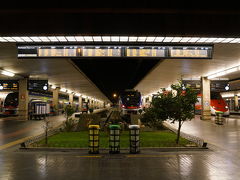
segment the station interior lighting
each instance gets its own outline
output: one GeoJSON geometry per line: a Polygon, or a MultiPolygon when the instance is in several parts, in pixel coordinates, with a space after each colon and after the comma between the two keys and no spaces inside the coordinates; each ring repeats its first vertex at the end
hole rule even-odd
{"type": "Polygon", "coordinates": [[[240,66],[236,66],[236,67],[229,68],[215,73],[207,76],[208,79],[211,79],[219,77],[225,75],[235,72],[240,70],[240,66]]]}
{"type": "Polygon", "coordinates": [[[153,42],[160,43],[158,42],[177,43],[240,43],[240,38],[232,38],[210,37],[171,37],[149,36],[101,36],[97,35],[99,36],[32,36],[34,37],[28,36],[21,36],[15,37],[17,36],[9,37],[0,37],[0,42],[53,42],[142,42],[150,42],[155,43],[153,42]]]}
{"type": "Polygon", "coordinates": [[[15,74],[11,72],[3,70],[2,69],[1,74],[12,77],[16,75],[15,74]]]}

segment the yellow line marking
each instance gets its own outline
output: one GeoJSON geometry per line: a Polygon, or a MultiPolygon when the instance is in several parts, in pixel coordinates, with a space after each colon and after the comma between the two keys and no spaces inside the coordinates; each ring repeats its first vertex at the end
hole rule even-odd
{"type": "Polygon", "coordinates": [[[163,157],[174,157],[177,155],[172,154],[174,155],[126,155],[126,157],[131,158],[139,158],[137,157],[143,158],[147,158],[145,157],[150,158],[148,157],[152,158],[155,158],[160,157],[158,158],[163,157]]]}
{"type": "Polygon", "coordinates": [[[101,158],[103,156],[75,156],[77,157],[90,158],[101,158]]]}
{"type": "Polygon", "coordinates": [[[12,142],[5,144],[0,146],[0,150],[3,150],[13,146],[24,142],[30,138],[34,136],[27,136],[29,137],[22,138],[12,142]]]}

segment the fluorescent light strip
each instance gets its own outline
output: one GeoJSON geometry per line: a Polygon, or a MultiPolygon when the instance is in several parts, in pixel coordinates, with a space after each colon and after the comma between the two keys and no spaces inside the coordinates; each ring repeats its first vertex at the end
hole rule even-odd
{"type": "Polygon", "coordinates": [[[34,42],[28,37],[20,37],[26,42],[34,42]]]}
{"type": "Polygon", "coordinates": [[[84,42],[85,41],[83,37],[84,36],[75,36],[76,41],[80,42],[84,42]]]}
{"type": "Polygon", "coordinates": [[[93,40],[96,42],[101,42],[102,40],[101,36],[93,36],[93,40]]]}
{"type": "Polygon", "coordinates": [[[17,42],[24,42],[24,40],[20,37],[11,37],[17,42]]]}
{"type": "Polygon", "coordinates": [[[130,37],[129,38],[129,42],[136,42],[137,41],[137,37],[132,36],[130,37]]]}
{"type": "Polygon", "coordinates": [[[110,42],[111,40],[110,36],[102,36],[103,43],[104,42],[110,42]]]}
{"type": "Polygon", "coordinates": [[[111,36],[111,41],[114,42],[118,42],[120,38],[118,37],[120,36],[111,36]]]}
{"type": "Polygon", "coordinates": [[[174,37],[171,42],[180,42],[182,39],[182,37],[174,37]]]}
{"type": "Polygon", "coordinates": [[[11,77],[15,76],[15,74],[11,72],[3,70],[2,70],[1,74],[11,77]]]}
{"type": "Polygon", "coordinates": [[[42,42],[50,42],[50,40],[46,37],[42,36],[38,38],[41,39],[42,42]]]}
{"type": "Polygon", "coordinates": [[[145,42],[147,37],[138,37],[137,41],[140,42],[145,42]]]}
{"type": "Polygon", "coordinates": [[[206,41],[210,38],[201,38],[195,42],[201,42],[201,43],[206,41]]]}
{"type": "Polygon", "coordinates": [[[3,37],[3,39],[7,40],[9,42],[17,42],[11,37],[3,37]]]}
{"type": "Polygon", "coordinates": [[[91,36],[83,36],[84,40],[87,42],[92,42],[93,41],[93,37],[91,36]]]}
{"type": "Polygon", "coordinates": [[[66,37],[67,41],[72,42],[76,42],[76,40],[74,36],[66,36],[65,39],[66,37]]]}
{"type": "Polygon", "coordinates": [[[215,41],[216,40],[218,39],[216,38],[209,38],[204,42],[207,43],[211,43],[215,41]]]}
{"type": "Polygon", "coordinates": [[[147,37],[146,42],[154,42],[154,41],[156,37],[147,37]]]}
{"type": "Polygon", "coordinates": [[[171,42],[172,41],[174,37],[164,37],[166,38],[162,41],[165,42],[171,42]]]}
{"type": "Polygon", "coordinates": [[[54,36],[48,36],[48,39],[52,42],[59,42],[59,40],[54,36]]]}
{"type": "Polygon", "coordinates": [[[128,36],[120,36],[120,42],[128,42],[128,36]]]}
{"type": "Polygon", "coordinates": [[[240,70],[240,66],[235,66],[237,67],[234,67],[221,71],[208,76],[208,79],[212,79],[218,77],[232,73],[240,70]]]}
{"type": "Polygon", "coordinates": [[[197,37],[192,37],[194,38],[190,38],[189,41],[186,42],[191,42],[192,43],[196,42],[201,38],[197,37]]]}
{"type": "Polygon", "coordinates": [[[235,39],[233,38],[227,38],[220,43],[228,43],[233,40],[235,39]]]}
{"type": "Polygon", "coordinates": [[[0,42],[9,42],[7,40],[1,37],[0,38],[0,42]]]}
{"type": "Polygon", "coordinates": [[[162,42],[163,41],[165,37],[156,37],[154,41],[155,42],[162,42]]]}
{"type": "Polygon", "coordinates": [[[56,36],[59,41],[62,42],[67,42],[67,39],[63,36],[56,36]]]}
{"type": "Polygon", "coordinates": [[[179,41],[182,42],[187,42],[192,38],[190,37],[184,37],[179,41]]]}
{"type": "Polygon", "coordinates": [[[42,42],[40,38],[35,36],[33,37],[29,37],[35,42],[42,42]]]}
{"type": "Polygon", "coordinates": [[[230,43],[240,43],[240,38],[235,38],[235,39],[229,42],[230,43]]]}
{"type": "Polygon", "coordinates": [[[216,43],[220,43],[226,39],[227,38],[218,38],[213,42],[216,43]]]}

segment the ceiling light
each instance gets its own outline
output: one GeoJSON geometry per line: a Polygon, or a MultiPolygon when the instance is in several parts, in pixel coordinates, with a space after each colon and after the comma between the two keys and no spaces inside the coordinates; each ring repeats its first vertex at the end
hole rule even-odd
{"type": "Polygon", "coordinates": [[[213,42],[218,39],[216,38],[209,38],[204,42],[209,43],[213,42]]]}
{"type": "Polygon", "coordinates": [[[35,42],[42,42],[40,38],[38,37],[29,37],[35,42]]]}
{"type": "Polygon", "coordinates": [[[30,39],[32,38],[26,37],[20,37],[26,42],[34,42],[30,39]]]}
{"type": "Polygon", "coordinates": [[[137,41],[137,37],[129,37],[129,42],[136,42],[137,41]]]}
{"type": "MultiPolygon", "coordinates": [[[[192,37],[194,38],[190,38],[187,42],[193,42],[191,43],[196,42],[199,40],[199,37],[192,37]]],[[[182,41],[181,40],[181,42],[182,42],[182,41]]]]}
{"type": "Polygon", "coordinates": [[[102,40],[101,36],[93,36],[93,40],[99,42],[103,41],[102,40]]]}
{"type": "Polygon", "coordinates": [[[57,39],[61,42],[67,42],[67,39],[63,36],[57,36],[57,39]]]}
{"type": "Polygon", "coordinates": [[[188,37],[184,37],[179,41],[182,42],[187,42],[192,38],[188,37]]]}
{"type": "Polygon", "coordinates": [[[111,36],[111,41],[116,42],[120,41],[119,40],[119,36],[111,36]]]}
{"type": "Polygon", "coordinates": [[[162,41],[165,42],[171,42],[173,38],[174,37],[164,37],[166,38],[162,41]]]}
{"type": "Polygon", "coordinates": [[[231,43],[239,43],[240,42],[240,38],[236,38],[233,40],[229,42],[231,43]]]}
{"type": "Polygon", "coordinates": [[[165,37],[156,37],[154,41],[155,42],[162,42],[164,38],[165,37]]]}
{"type": "Polygon", "coordinates": [[[67,41],[71,42],[75,42],[76,40],[74,36],[66,36],[65,39],[66,37],[67,41]]]}
{"type": "Polygon", "coordinates": [[[50,40],[46,37],[42,36],[38,38],[41,39],[42,42],[50,42],[50,40]]]}
{"type": "Polygon", "coordinates": [[[198,42],[204,42],[208,40],[210,38],[200,38],[200,39],[196,41],[198,42]]]}
{"type": "Polygon", "coordinates": [[[84,42],[85,41],[83,37],[84,36],[75,36],[76,41],[84,42]]]}
{"type": "Polygon", "coordinates": [[[156,37],[147,37],[146,42],[154,42],[154,41],[156,37]]]}
{"type": "Polygon", "coordinates": [[[52,42],[59,42],[59,40],[54,36],[48,36],[48,39],[52,42]]]}
{"type": "Polygon", "coordinates": [[[17,42],[24,42],[24,40],[20,37],[11,37],[17,42]]]}
{"type": "Polygon", "coordinates": [[[13,38],[9,37],[2,37],[9,42],[16,42],[13,38]]]}
{"type": "Polygon", "coordinates": [[[7,40],[1,37],[0,38],[0,42],[7,42],[7,40]]]}
{"type": "Polygon", "coordinates": [[[218,38],[213,42],[216,43],[220,43],[226,39],[227,38],[218,38]]]}
{"type": "Polygon", "coordinates": [[[111,41],[111,40],[110,36],[102,36],[102,38],[103,42],[107,42],[111,41]]]}
{"type": "Polygon", "coordinates": [[[120,36],[120,42],[127,42],[128,40],[128,36],[120,36]]]}
{"type": "Polygon", "coordinates": [[[228,43],[233,40],[235,39],[233,38],[226,38],[220,43],[228,43]]]}
{"type": "Polygon", "coordinates": [[[2,70],[1,74],[12,77],[16,75],[15,74],[11,72],[3,70],[2,70]]]}
{"type": "Polygon", "coordinates": [[[93,37],[91,36],[83,36],[84,40],[88,42],[92,42],[93,41],[93,37]]]}
{"type": "Polygon", "coordinates": [[[60,90],[61,92],[65,92],[68,91],[64,88],[61,88],[60,90]]]}
{"type": "Polygon", "coordinates": [[[137,41],[140,42],[145,42],[147,37],[138,37],[137,41]]]}
{"type": "Polygon", "coordinates": [[[174,37],[171,42],[180,42],[182,38],[183,37],[174,37]]]}

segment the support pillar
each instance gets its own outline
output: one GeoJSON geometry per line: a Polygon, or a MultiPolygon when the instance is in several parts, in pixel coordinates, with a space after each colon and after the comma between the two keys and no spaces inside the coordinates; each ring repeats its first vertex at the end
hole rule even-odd
{"type": "Polygon", "coordinates": [[[211,120],[211,116],[210,103],[210,80],[205,77],[201,77],[201,89],[202,99],[201,103],[202,101],[202,106],[201,119],[204,120],[211,120]]]}
{"type": "Polygon", "coordinates": [[[82,109],[82,96],[79,96],[79,110],[81,113],[82,109]]]}
{"type": "Polygon", "coordinates": [[[29,92],[27,88],[28,78],[23,78],[25,79],[20,79],[19,82],[19,98],[18,109],[19,113],[18,113],[20,121],[21,120],[28,120],[28,110],[29,96],[29,92]]]}
{"type": "Polygon", "coordinates": [[[59,92],[60,88],[58,87],[55,89],[53,89],[53,107],[56,112],[58,112],[59,106],[59,92]]]}
{"type": "Polygon", "coordinates": [[[238,95],[236,93],[234,96],[234,103],[235,101],[234,106],[234,110],[237,111],[239,110],[238,105],[239,107],[238,99],[238,95]]]}
{"type": "Polygon", "coordinates": [[[72,107],[73,105],[73,96],[74,98],[73,93],[70,93],[69,96],[69,102],[72,107]]]}

